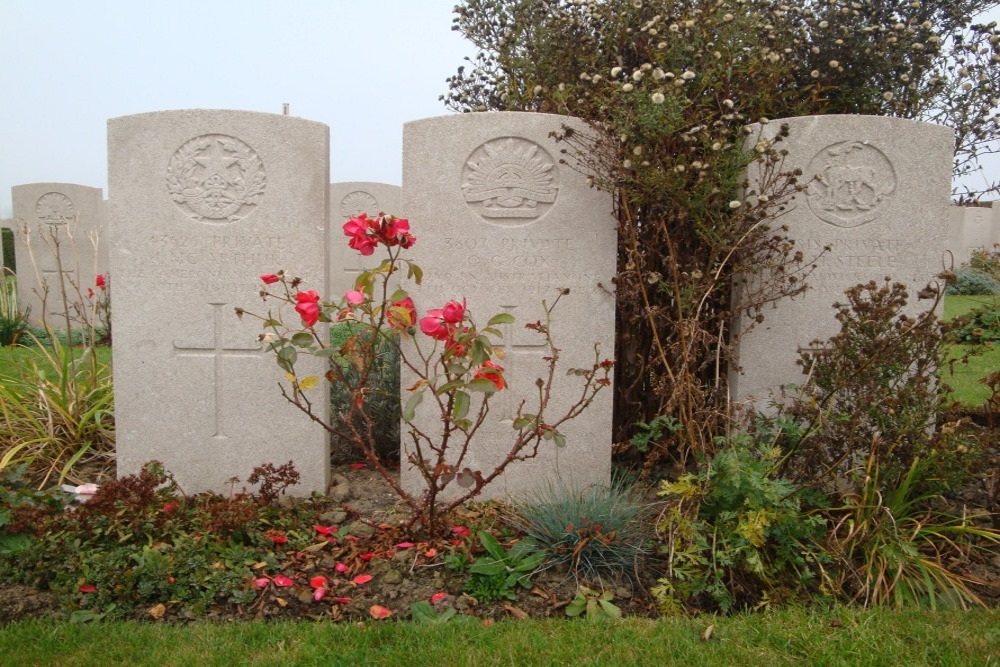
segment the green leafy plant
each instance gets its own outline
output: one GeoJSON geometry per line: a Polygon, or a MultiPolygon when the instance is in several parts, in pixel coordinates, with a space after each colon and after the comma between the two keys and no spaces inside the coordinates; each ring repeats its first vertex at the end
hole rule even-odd
{"type": "Polygon", "coordinates": [[[663,481],[659,494],[668,501],[658,523],[667,570],[653,591],[664,613],[675,613],[687,607],[716,607],[724,611],[776,602],[817,589],[824,559],[823,551],[816,545],[825,533],[825,521],[804,502],[798,487],[777,474],[782,453],[762,436],[737,433],[728,441],[720,444],[719,452],[697,472],[683,475],[675,481],[663,481]]]}
{"type": "Polygon", "coordinates": [[[989,307],[979,307],[956,319],[955,325],[960,327],[955,334],[958,341],[964,343],[982,343],[1000,340],[1000,311],[989,307]]]}
{"type": "Polygon", "coordinates": [[[427,601],[419,601],[411,604],[410,609],[411,620],[417,623],[424,624],[438,624],[447,622],[457,615],[457,611],[455,608],[447,608],[440,612],[436,611],[427,601]]]}
{"type": "Polygon", "coordinates": [[[620,481],[607,486],[593,486],[580,489],[552,483],[512,506],[506,518],[507,522],[530,537],[539,549],[546,554],[546,563],[550,566],[564,564],[576,575],[588,581],[603,579],[615,580],[629,573],[637,573],[644,559],[650,553],[652,533],[647,510],[637,492],[620,481]]]}
{"type": "Polygon", "coordinates": [[[529,539],[523,539],[516,542],[506,551],[492,534],[482,530],[479,534],[480,542],[487,553],[479,558],[469,566],[470,576],[466,584],[466,591],[482,603],[503,598],[515,600],[517,587],[530,588],[533,575],[544,563],[547,554],[538,551],[533,541],[529,539]]]}
{"type": "Polygon", "coordinates": [[[565,609],[566,615],[572,618],[582,617],[593,623],[616,621],[621,619],[621,610],[611,602],[614,598],[613,592],[609,590],[598,592],[583,586],[579,586],[575,597],[565,609]]]}

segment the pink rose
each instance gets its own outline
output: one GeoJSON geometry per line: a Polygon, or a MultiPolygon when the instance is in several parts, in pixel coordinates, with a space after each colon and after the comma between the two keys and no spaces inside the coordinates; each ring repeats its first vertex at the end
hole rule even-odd
{"type": "Polygon", "coordinates": [[[264,274],[259,277],[266,284],[273,284],[279,281],[281,279],[277,275],[273,274],[264,274]]]}
{"type": "Polygon", "coordinates": [[[365,300],[365,295],[361,292],[356,290],[352,290],[345,293],[345,298],[348,304],[352,305],[357,305],[361,303],[365,300]]]}
{"type": "Polygon", "coordinates": [[[437,340],[444,340],[448,338],[449,332],[449,328],[444,322],[442,316],[442,310],[438,309],[429,310],[425,317],[420,320],[420,328],[423,333],[437,340]]]}
{"type": "Polygon", "coordinates": [[[363,213],[358,216],[350,219],[343,225],[343,231],[346,236],[350,237],[349,246],[353,249],[358,250],[363,256],[369,256],[373,254],[378,241],[375,235],[378,226],[378,222],[374,220],[369,220],[366,213],[363,213]]]}
{"type": "Polygon", "coordinates": [[[310,327],[314,326],[318,321],[320,316],[319,297],[318,293],[314,290],[296,293],[296,303],[295,310],[299,313],[305,326],[310,327]]]}
{"type": "Polygon", "coordinates": [[[463,321],[466,309],[465,300],[460,304],[453,300],[446,303],[441,312],[444,322],[451,324],[458,324],[463,321]]]}

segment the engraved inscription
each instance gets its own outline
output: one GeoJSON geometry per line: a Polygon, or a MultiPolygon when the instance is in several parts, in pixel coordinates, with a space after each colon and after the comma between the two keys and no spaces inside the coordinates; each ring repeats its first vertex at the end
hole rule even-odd
{"type": "Polygon", "coordinates": [[[366,213],[372,216],[380,212],[378,202],[370,193],[363,191],[354,191],[349,193],[341,200],[340,207],[340,213],[342,218],[347,219],[366,213]]]}
{"type": "Polygon", "coordinates": [[[938,251],[925,249],[917,240],[889,239],[845,239],[832,240],[800,239],[797,244],[807,253],[819,254],[826,245],[831,245],[832,251],[817,262],[818,269],[810,281],[810,288],[820,294],[842,295],[847,287],[872,280],[881,281],[885,276],[911,286],[921,287],[933,276],[933,266],[940,266],[941,258],[938,251]]]}
{"type": "Polygon", "coordinates": [[[71,199],[62,193],[50,192],[41,196],[36,203],[36,213],[39,220],[48,225],[61,226],[73,221],[76,216],[76,209],[71,199]]]}
{"type": "Polygon", "coordinates": [[[807,197],[810,208],[820,219],[839,227],[852,228],[871,222],[883,214],[895,191],[897,183],[895,172],[890,162],[883,153],[866,142],[856,141],[847,141],[828,146],[819,152],[810,162],[806,176],[815,177],[808,186],[807,197]]]}
{"type": "Polygon", "coordinates": [[[174,342],[173,351],[177,357],[207,357],[213,359],[213,374],[212,383],[214,394],[213,408],[215,420],[213,439],[225,439],[229,437],[223,431],[221,414],[222,402],[224,395],[221,384],[221,371],[220,362],[223,357],[258,358],[261,346],[246,348],[225,348],[220,343],[222,307],[227,304],[220,302],[209,303],[213,308],[213,343],[209,346],[193,346],[183,347],[174,342]]]}
{"type": "Polygon", "coordinates": [[[233,222],[247,217],[258,205],[265,193],[266,175],[262,161],[253,148],[237,138],[220,134],[210,134],[193,138],[181,146],[170,159],[166,174],[167,187],[172,200],[189,216],[197,221],[218,223],[233,222]]]}
{"type": "Polygon", "coordinates": [[[542,146],[523,138],[507,137],[488,142],[478,147],[470,156],[463,170],[461,186],[464,198],[471,208],[486,221],[507,226],[519,226],[532,223],[547,211],[556,200],[558,192],[558,182],[555,162],[542,146]]]}

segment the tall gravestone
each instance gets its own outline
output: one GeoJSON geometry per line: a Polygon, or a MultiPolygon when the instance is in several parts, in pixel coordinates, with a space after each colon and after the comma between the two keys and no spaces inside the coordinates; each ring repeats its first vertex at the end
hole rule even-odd
{"type": "MultiPolygon", "coordinates": [[[[542,302],[554,303],[560,288],[570,289],[553,313],[552,332],[561,357],[547,417],[561,416],[580,394],[579,378],[565,375],[569,368],[590,368],[594,362],[594,344],[599,344],[602,358],[614,357],[614,309],[612,281],[616,268],[616,225],[610,196],[589,187],[585,177],[560,161],[560,146],[548,135],[566,124],[585,132],[585,124],[570,118],[546,114],[508,112],[467,114],[418,120],[404,125],[403,207],[417,241],[409,255],[425,272],[421,286],[409,285],[420,315],[451,300],[465,300],[480,326],[493,314],[506,312],[517,318],[500,343],[508,388],[495,394],[486,423],[478,433],[465,466],[487,473],[507,454],[515,432],[512,425],[520,401],[526,400],[525,413],[537,408],[536,378],[547,377],[544,338],[524,325],[545,319],[542,302]]],[[[548,483],[584,485],[610,481],[612,390],[609,386],[580,417],[561,426],[568,442],[563,449],[544,441],[536,459],[512,465],[504,477],[485,490],[485,498],[527,493],[548,483]]],[[[404,428],[401,465],[403,484],[413,492],[423,488],[419,472],[406,462],[413,448],[404,428]]],[[[418,410],[417,423],[430,434],[441,420],[427,399],[418,410]]],[[[401,387],[413,384],[404,369],[401,387]]]]}
{"type": "Polygon", "coordinates": [[[330,288],[328,292],[332,298],[343,295],[347,291],[353,289],[356,278],[362,271],[376,267],[383,258],[378,254],[366,257],[349,248],[346,237],[341,233],[343,224],[352,217],[365,213],[372,217],[381,212],[406,218],[405,212],[400,210],[401,198],[400,186],[373,182],[341,182],[330,184],[330,288]]]}
{"type": "Polygon", "coordinates": [[[96,275],[107,272],[106,252],[107,238],[102,189],[75,184],[57,183],[36,183],[15,186],[11,189],[15,232],[14,238],[18,283],[19,301],[22,308],[30,307],[30,324],[37,326],[45,325],[58,329],[65,329],[68,310],[71,327],[90,321],[92,305],[88,300],[88,288],[94,287],[96,275]]]}
{"type": "MultiPolygon", "coordinates": [[[[259,275],[283,269],[305,280],[301,288],[322,291],[326,280],[327,189],[329,180],[329,137],[326,125],[288,116],[228,110],[186,110],[149,113],[111,119],[108,124],[110,217],[115,242],[111,256],[114,281],[114,371],[119,475],[136,472],[148,460],[161,460],[186,492],[227,491],[230,478],[245,480],[254,467],[268,462],[278,466],[292,459],[302,481],[289,492],[299,495],[326,489],[328,477],[327,434],[281,396],[276,385],[282,375],[273,358],[258,341],[261,321],[234,315],[236,306],[258,313],[279,303],[261,304],[259,275]]],[[[323,363],[312,357],[300,360],[297,369],[303,376],[324,374],[323,363]]],[[[313,395],[314,405],[327,405],[327,387],[323,382],[313,395]]],[[[286,308],[284,317],[297,322],[297,314],[286,308]]]]}
{"type": "MultiPolygon", "coordinates": [[[[797,196],[780,221],[808,261],[830,247],[808,279],[809,289],[801,296],[780,301],[775,309],[764,309],[764,320],[739,339],[738,362],[741,372],[730,372],[730,390],[735,401],[752,403],[757,409],[766,409],[769,398],[786,385],[802,383],[805,377],[796,362],[800,350],[808,350],[813,340],[825,340],[839,331],[833,303],[844,302],[844,291],[855,284],[891,279],[906,285],[911,293],[908,307],[912,315],[928,306],[915,295],[942,270],[948,245],[953,144],[952,129],[922,122],[882,117],[838,115],[777,119],[760,128],[763,139],[773,139],[783,124],[788,124],[791,135],[779,145],[788,151],[783,168],[803,170],[800,182],[809,186],[797,196]]],[[[744,324],[738,318],[734,329],[741,330],[744,324]]]]}

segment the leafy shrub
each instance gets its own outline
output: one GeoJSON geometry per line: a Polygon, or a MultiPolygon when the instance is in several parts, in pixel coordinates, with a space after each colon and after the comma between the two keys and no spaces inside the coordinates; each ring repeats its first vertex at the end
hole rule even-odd
{"type": "Polygon", "coordinates": [[[674,482],[664,481],[659,494],[668,501],[658,523],[668,570],[653,591],[665,613],[674,613],[686,607],[714,607],[725,611],[783,600],[798,593],[816,590],[825,555],[817,545],[824,535],[826,522],[803,502],[800,488],[777,474],[782,451],[747,433],[737,433],[730,441],[721,443],[719,452],[696,473],[685,474],[674,482]]]}
{"type": "Polygon", "coordinates": [[[960,327],[956,333],[957,340],[963,343],[982,343],[1000,340],[1000,311],[990,307],[979,307],[964,315],[958,319],[957,324],[960,327]]]}
{"type": "Polygon", "coordinates": [[[636,572],[650,549],[651,533],[648,514],[638,494],[619,481],[609,486],[592,486],[581,489],[551,484],[537,492],[528,499],[513,506],[506,521],[529,536],[546,555],[548,565],[566,564],[575,575],[589,581],[604,579],[615,580],[630,572],[636,572]]]}
{"type": "MultiPolygon", "coordinates": [[[[382,333],[369,375],[368,391],[365,395],[364,412],[374,421],[375,449],[380,459],[387,462],[399,459],[400,427],[400,363],[397,337],[390,330],[382,333]]],[[[350,417],[354,419],[356,428],[363,428],[362,414],[349,410],[350,388],[358,386],[361,370],[358,365],[349,362],[350,350],[346,351],[344,369],[348,383],[334,382],[330,385],[331,406],[334,417],[344,419],[350,417]]],[[[358,328],[348,322],[331,326],[331,348],[343,349],[350,346],[350,338],[358,333],[358,328]]],[[[334,461],[353,460],[359,452],[353,451],[349,442],[332,436],[334,461]]]]}
{"type": "Polygon", "coordinates": [[[847,289],[845,303],[835,304],[840,331],[826,342],[813,341],[811,353],[802,352],[799,362],[809,379],[801,388],[787,412],[807,427],[783,469],[791,478],[830,492],[836,490],[849,472],[864,464],[872,450],[877,450],[880,474],[904,476],[915,458],[929,452],[932,428],[945,400],[937,375],[944,356],[943,325],[934,313],[934,303],[914,318],[903,312],[908,302],[907,288],[899,283],[877,284],[873,281],[847,289]]]}
{"type": "Polygon", "coordinates": [[[950,295],[988,295],[1000,293],[1000,282],[995,278],[979,269],[970,267],[961,267],[956,272],[957,278],[946,288],[946,293],[950,295]]]}
{"type": "MultiPolygon", "coordinates": [[[[46,494],[0,486],[0,541],[17,539],[17,552],[0,548],[0,582],[18,583],[55,591],[68,608],[100,609],[116,617],[144,615],[153,604],[166,603],[181,617],[198,616],[217,604],[249,604],[258,594],[248,583],[264,569],[277,571],[279,545],[287,544],[289,549],[302,549],[315,542],[313,531],[301,529],[317,523],[312,501],[277,505],[243,492],[227,497],[209,494],[184,497],[162,466],[153,461],[138,474],[103,483],[89,501],[64,512],[62,502],[41,500],[46,494]]],[[[290,471],[266,465],[255,469],[255,474],[277,488],[290,471]]]]}
{"type": "Polygon", "coordinates": [[[974,250],[968,263],[969,267],[989,276],[1000,282],[1000,244],[994,244],[992,248],[974,250]]]}

